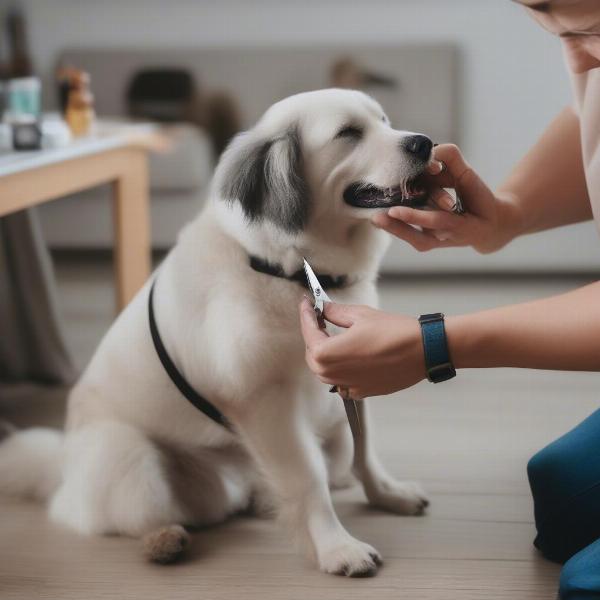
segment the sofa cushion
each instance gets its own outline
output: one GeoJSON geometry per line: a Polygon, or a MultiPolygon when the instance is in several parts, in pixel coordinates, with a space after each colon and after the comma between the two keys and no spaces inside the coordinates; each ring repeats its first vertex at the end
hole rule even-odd
{"type": "Polygon", "coordinates": [[[190,191],[208,184],[212,174],[214,160],[211,142],[207,134],[194,125],[182,123],[162,127],[161,131],[170,139],[172,146],[165,152],[150,154],[150,186],[153,191],[190,191]]]}

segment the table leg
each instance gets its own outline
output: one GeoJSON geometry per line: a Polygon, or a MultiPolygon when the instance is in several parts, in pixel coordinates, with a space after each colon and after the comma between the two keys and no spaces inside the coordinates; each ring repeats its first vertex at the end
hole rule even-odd
{"type": "Polygon", "coordinates": [[[148,174],[147,157],[144,151],[137,149],[132,149],[124,165],[124,169],[113,185],[113,219],[115,248],[114,255],[116,297],[117,312],[124,308],[146,281],[150,273],[150,244],[148,174]]]}

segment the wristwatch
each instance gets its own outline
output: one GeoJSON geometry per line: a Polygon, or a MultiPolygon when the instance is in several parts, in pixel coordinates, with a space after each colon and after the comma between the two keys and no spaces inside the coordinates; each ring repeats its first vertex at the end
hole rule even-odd
{"type": "Polygon", "coordinates": [[[452,378],[456,376],[456,371],[451,361],[449,354],[445,329],[444,324],[444,316],[442,313],[422,314],[418,320],[420,322],[424,351],[427,379],[435,384],[452,378]]]}

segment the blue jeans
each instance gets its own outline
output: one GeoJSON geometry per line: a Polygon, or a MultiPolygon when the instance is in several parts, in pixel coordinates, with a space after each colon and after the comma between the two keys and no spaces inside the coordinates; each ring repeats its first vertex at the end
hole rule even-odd
{"type": "Polygon", "coordinates": [[[533,544],[550,560],[565,563],[561,574],[559,596],[563,600],[583,600],[600,599],[600,409],[573,429],[537,453],[528,463],[528,475],[534,501],[534,509],[537,534],[533,544]]]}

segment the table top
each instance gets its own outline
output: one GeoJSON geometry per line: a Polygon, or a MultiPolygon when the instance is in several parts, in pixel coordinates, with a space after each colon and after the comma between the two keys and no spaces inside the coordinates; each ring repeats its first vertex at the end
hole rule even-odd
{"type": "Polygon", "coordinates": [[[134,123],[116,120],[100,120],[96,125],[94,134],[86,137],[76,138],[67,145],[59,148],[30,151],[17,151],[0,152],[0,177],[10,175],[76,158],[104,152],[121,147],[136,145],[152,148],[158,135],[158,126],[150,123],[134,123]]]}

